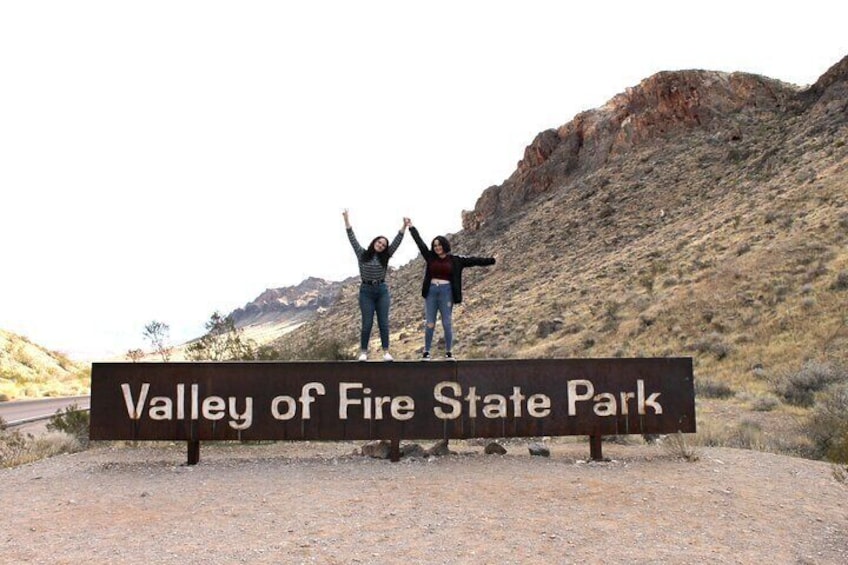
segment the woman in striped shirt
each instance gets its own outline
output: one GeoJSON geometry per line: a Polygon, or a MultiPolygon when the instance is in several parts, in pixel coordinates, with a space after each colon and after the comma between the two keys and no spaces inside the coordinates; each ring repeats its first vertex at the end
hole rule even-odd
{"type": "Polygon", "coordinates": [[[362,248],[354,233],[349,220],[349,211],[345,208],[343,215],[348,238],[358,260],[361,282],[359,294],[359,303],[362,319],[360,342],[360,353],[357,360],[363,361],[367,360],[367,352],[375,314],[377,318],[383,354],[383,360],[392,361],[393,359],[389,351],[389,314],[390,296],[387,284],[385,282],[389,258],[395,253],[403,238],[407,225],[406,220],[390,244],[385,236],[379,236],[373,239],[367,249],[362,248]]]}

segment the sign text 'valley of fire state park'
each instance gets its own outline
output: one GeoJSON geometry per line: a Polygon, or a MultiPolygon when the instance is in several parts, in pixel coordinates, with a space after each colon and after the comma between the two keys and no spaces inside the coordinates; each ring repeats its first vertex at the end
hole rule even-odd
{"type": "Polygon", "coordinates": [[[449,362],[263,362],[189,363],[94,363],[92,370],[90,438],[96,440],[300,440],[447,439],[590,435],[654,434],[696,431],[692,358],[649,358],[645,359],[570,359],[480,360],[449,362]]]}

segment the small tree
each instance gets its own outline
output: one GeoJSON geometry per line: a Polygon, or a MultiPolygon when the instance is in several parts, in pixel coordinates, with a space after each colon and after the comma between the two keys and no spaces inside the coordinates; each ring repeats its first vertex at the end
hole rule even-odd
{"type": "Polygon", "coordinates": [[[196,361],[205,360],[251,360],[257,358],[254,349],[254,345],[251,341],[242,339],[242,329],[236,327],[231,315],[224,317],[217,311],[211,315],[210,319],[205,325],[207,332],[203,337],[186,347],[186,353],[189,359],[196,361]]]}
{"type": "Polygon", "coordinates": [[[130,360],[135,363],[142,359],[144,356],[144,352],[140,349],[131,349],[125,354],[126,358],[130,360]]]}
{"type": "Polygon", "coordinates": [[[145,326],[143,334],[146,339],[150,342],[154,351],[161,356],[164,362],[169,361],[172,350],[172,348],[168,343],[170,329],[168,325],[155,320],[145,326]]]}

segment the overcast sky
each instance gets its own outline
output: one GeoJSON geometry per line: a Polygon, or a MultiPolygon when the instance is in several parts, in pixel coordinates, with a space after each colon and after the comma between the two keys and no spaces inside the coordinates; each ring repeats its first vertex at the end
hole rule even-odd
{"type": "MultiPolygon", "coordinates": [[[[154,319],[170,325],[174,344],[199,336],[213,311],[228,312],[252,300],[266,289],[294,285],[310,275],[337,281],[357,273],[356,260],[344,234],[341,212],[346,206],[360,241],[394,233],[409,214],[425,238],[461,230],[461,210],[472,209],[484,188],[504,182],[537,132],[562,125],[658,71],[696,68],[757,73],[799,85],[810,84],[848,53],[848,2],[587,2],[579,5],[556,1],[352,1],[264,2],[80,0],[1,2],[0,12],[0,327],[80,360],[104,359],[146,346],[143,325],[154,319]]],[[[415,244],[408,237],[392,262],[397,267],[415,258],[415,244]]]]}

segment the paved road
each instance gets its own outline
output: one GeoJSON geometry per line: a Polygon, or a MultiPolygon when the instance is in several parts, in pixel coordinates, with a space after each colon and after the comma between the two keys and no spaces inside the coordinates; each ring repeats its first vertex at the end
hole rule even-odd
{"type": "Polygon", "coordinates": [[[0,417],[10,426],[15,426],[48,418],[54,415],[58,410],[62,410],[66,407],[75,404],[82,409],[90,409],[90,396],[79,396],[77,397],[66,397],[48,398],[33,400],[23,400],[0,402],[0,417]]]}

